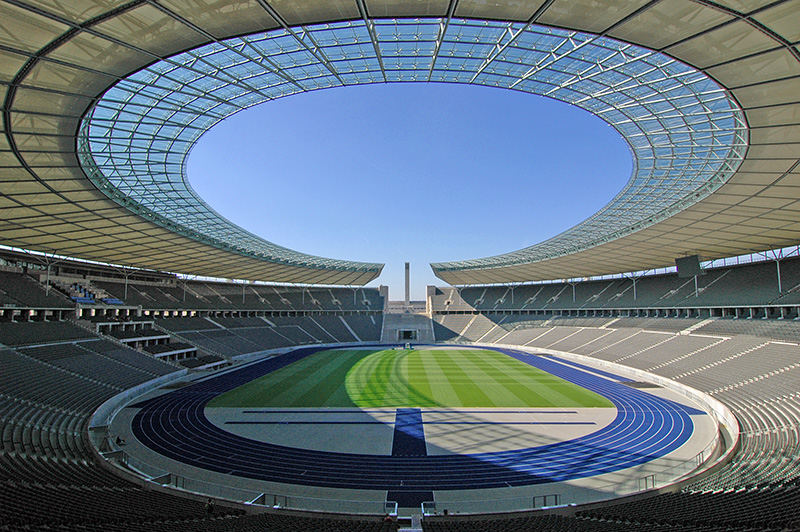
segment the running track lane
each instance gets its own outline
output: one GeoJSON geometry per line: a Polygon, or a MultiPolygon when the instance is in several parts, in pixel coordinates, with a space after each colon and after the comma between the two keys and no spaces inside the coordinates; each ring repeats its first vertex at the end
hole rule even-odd
{"type": "Polygon", "coordinates": [[[204,415],[205,405],[215,396],[316,352],[317,348],[305,348],[191,385],[134,405],[140,409],[132,421],[132,430],[137,439],[156,452],[183,463],[221,473],[274,482],[337,488],[405,491],[496,488],[572,480],[620,470],[650,461],[674,451],[689,439],[693,431],[691,416],[702,412],[558,362],[548,358],[506,349],[496,350],[593,391],[609,399],[617,408],[617,415],[610,424],[587,436],[537,447],[498,452],[463,455],[405,456],[381,456],[300,449],[257,441],[232,434],[211,423],[204,415]]]}

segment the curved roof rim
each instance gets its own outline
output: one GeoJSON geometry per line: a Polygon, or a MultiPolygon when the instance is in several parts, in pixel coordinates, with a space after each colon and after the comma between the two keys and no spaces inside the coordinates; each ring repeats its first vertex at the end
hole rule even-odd
{"type": "Polygon", "coordinates": [[[602,36],[538,25],[480,20],[435,19],[377,19],[339,22],[273,30],[214,42],[150,65],[115,84],[91,107],[81,126],[78,147],[84,169],[95,184],[116,202],[181,234],[226,249],[280,263],[322,268],[375,269],[381,265],[312,257],[266,241],[225,220],[196,195],[185,178],[185,158],[202,133],[227,116],[252,105],[308,90],[382,81],[438,81],[486,85],[539,94],[582,107],[608,122],[626,139],[634,155],[635,169],[626,186],[608,205],[577,226],[540,244],[500,256],[431,265],[435,271],[491,268],[533,262],[580,251],[651,225],[706,197],[730,177],[742,161],[748,133],[741,110],[725,90],[701,72],[664,54],[602,36]],[[289,36],[299,31],[307,35],[314,49],[289,36]]]}

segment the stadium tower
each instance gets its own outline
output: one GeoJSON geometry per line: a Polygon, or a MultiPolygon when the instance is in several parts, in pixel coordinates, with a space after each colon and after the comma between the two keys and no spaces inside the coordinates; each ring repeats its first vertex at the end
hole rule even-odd
{"type": "Polygon", "coordinates": [[[800,345],[800,169],[800,3],[796,0],[496,0],[400,0],[75,1],[0,0],[0,97],[3,101],[0,159],[0,529],[169,530],[396,530],[399,520],[426,530],[792,530],[800,524],[800,345]],[[433,263],[433,272],[448,286],[428,288],[424,310],[409,300],[407,262],[403,314],[392,313],[385,291],[365,286],[380,276],[384,264],[300,253],[231,223],[195,192],[185,174],[187,157],[200,137],[222,120],[249,107],[313,90],[384,82],[459,83],[506,89],[560,100],[596,115],[616,130],[631,149],[634,171],[608,205],[567,231],[532,246],[491,257],[433,263]],[[396,343],[414,339],[435,346],[396,352],[396,343]]]}

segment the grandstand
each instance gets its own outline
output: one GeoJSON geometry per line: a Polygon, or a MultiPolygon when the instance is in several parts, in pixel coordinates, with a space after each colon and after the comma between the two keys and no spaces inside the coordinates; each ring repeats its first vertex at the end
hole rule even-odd
{"type": "Polygon", "coordinates": [[[578,282],[557,282],[542,284],[453,288],[429,288],[430,303],[433,313],[482,312],[523,312],[578,316],[665,316],[691,318],[725,317],[764,318],[798,318],[798,291],[800,287],[800,260],[795,256],[778,261],[772,260],[706,269],[700,277],[681,278],[675,273],[621,276],[616,278],[578,282]]]}
{"type": "MultiPolygon", "coordinates": [[[[620,523],[631,504],[642,510],[636,516],[643,526],[712,526],[711,518],[689,513],[679,521],[670,518],[669,504],[704,505],[708,493],[730,493],[732,497],[717,497],[721,508],[739,504],[732,494],[752,493],[755,507],[748,515],[751,523],[768,522],[788,527],[798,516],[773,510],[769,504],[784,505],[800,472],[800,399],[795,391],[800,360],[796,343],[800,328],[794,319],[778,319],[780,312],[763,313],[756,320],[740,312],[706,312],[690,317],[679,307],[652,309],[649,305],[670,282],[670,275],[639,279],[642,306],[586,308],[599,283],[592,280],[576,287],[576,294],[590,294],[569,307],[550,309],[545,298],[538,309],[528,294],[540,291],[536,286],[524,287],[526,298],[484,310],[475,309],[471,293],[501,300],[505,287],[455,290],[447,288],[431,290],[429,311],[436,341],[534,347],[542,352],[569,352],[641,369],[688,385],[719,399],[732,408],[741,424],[741,447],[734,459],[714,473],[671,493],[655,496],[654,501],[584,510],[569,515],[498,518],[497,527],[556,522],[568,529],[580,530],[620,523]]],[[[225,363],[243,355],[300,345],[337,344],[354,341],[378,342],[382,332],[382,315],[371,311],[341,310],[340,303],[331,308],[284,311],[261,307],[255,309],[164,310],[158,301],[137,316],[126,314],[111,316],[106,312],[129,312],[128,304],[96,308],[93,319],[76,318],[88,309],[73,307],[71,320],[37,319],[37,313],[18,312],[13,320],[0,321],[0,335],[5,363],[4,457],[23,475],[52,476],[55,487],[64,467],[87,469],[71,485],[107,489],[121,482],[94,463],[84,431],[90,413],[107,398],[152,379],[174,374],[208,356],[225,363]],[[158,356],[172,347],[193,349],[198,354],[185,360],[158,356]],[[168,338],[170,342],[144,345],[124,341],[151,335],[168,338]]],[[[752,273],[755,284],[771,264],[725,267],[713,273],[713,280],[752,273]]],[[[468,529],[462,517],[429,517],[429,527],[468,529]]],[[[764,308],[774,303],[771,286],[744,308],[764,308]]],[[[34,277],[8,271],[5,278],[24,285],[37,283],[34,277]]],[[[179,513],[172,515],[178,526],[197,526],[197,517],[179,513]]],[[[40,301],[36,295],[19,306],[32,308],[40,301]]],[[[362,289],[380,303],[377,291],[362,289]]],[[[72,522],[67,510],[59,523],[72,522]]],[[[21,482],[20,476],[10,475],[8,482],[21,482]]],[[[785,271],[792,272],[793,262],[787,259],[785,271]]],[[[555,293],[565,287],[546,287],[555,293]]],[[[226,515],[225,519],[252,519],[226,515]]]]}
{"type": "MultiPolygon", "coordinates": [[[[423,530],[788,530],[800,528],[800,394],[800,258],[780,252],[798,244],[800,109],[800,7],[795,0],[741,2],[661,1],[409,2],[362,0],[288,2],[265,0],[224,3],[133,0],[125,3],[0,1],[0,96],[2,100],[0,267],[0,530],[397,530],[398,522],[382,520],[387,505],[366,515],[320,502],[316,512],[293,511],[288,498],[218,496],[213,514],[205,505],[207,493],[173,472],[148,475],[104,422],[141,394],[229,378],[253,362],[280,365],[321,346],[365,346],[397,339],[400,331],[413,328],[420,342],[515,347],[591,363],[595,379],[605,368],[629,368],[697,390],[729,407],[739,422],[739,441],[720,462],[698,476],[643,489],[623,499],[498,515],[444,515],[443,505],[427,505],[423,530]],[[631,147],[636,167],[630,181],[606,207],[573,228],[540,244],[494,257],[435,263],[432,270],[450,287],[429,287],[426,314],[390,315],[385,291],[363,286],[379,276],[383,265],[307,255],[269,242],[223,219],[196,196],[183,175],[186,157],[199,137],[220,120],[252,105],[297,93],[344,85],[398,81],[471,83],[544,95],[593,112],[615,128],[631,147]],[[716,265],[691,278],[653,270],[673,265],[676,258],[697,254],[705,261],[754,253],[772,260],[716,265]]],[[[467,504],[450,509],[471,514],[467,504]]]]}
{"type": "Polygon", "coordinates": [[[108,399],[131,388],[173,379],[192,371],[224,367],[234,362],[233,358],[297,345],[379,341],[381,333],[383,300],[376,289],[340,289],[310,289],[285,287],[253,287],[252,293],[271,294],[277,306],[282,299],[290,301],[290,310],[277,308],[264,298],[242,298],[236,303],[222,299],[228,294],[241,294],[241,286],[217,283],[212,294],[207,283],[192,282],[185,307],[175,303],[176,279],[138,274],[140,278],[123,284],[105,276],[94,265],[65,260],[43,277],[39,271],[28,271],[24,254],[6,253],[2,290],[7,295],[0,324],[0,356],[3,368],[0,397],[2,428],[2,504],[0,530],[42,526],[94,530],[151,530],[155,524],[174,530],[214,530],[279,528],[283,530],[303,530],[323,523],[331,530],[396,530],[396,523],[384,523],[378,518],[331,516],[326,519],[302,514],[278,515],[246,515],[242,507],[218,505],[214,516],[206,515],[203,498],[187,499],[132,479],[121,478],[96,461],[87,430],[90,415],[108,399]],[[80,285],[98,287],[108,293],[120,292],[119,302],[71,299],[58,286],[65,273],[81,275],[80,285]],[[86,494],[92,494],[91,510],[87,510],[86,494]],[[150,294],[147,305],[142,305],[142,294],[150,294]],[[42,497],[50,501],[42,507],[42,497]]]}

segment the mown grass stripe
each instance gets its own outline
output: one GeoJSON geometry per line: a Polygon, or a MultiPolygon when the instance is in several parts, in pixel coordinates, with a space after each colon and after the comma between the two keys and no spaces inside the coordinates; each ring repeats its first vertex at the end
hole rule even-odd
{"type": "Polygon", "coordinates": [[[469,407],[470,406],[498,406],[481,389],[468,373],[462,369],[458,362],[464,359],[463,353],[460,355],[456,354],[451,356],[449,350],[440,351],[444,356],[439,360],[446,361],[447,372],[446,374],[448,379],[459,398],[460,403],[459,406],[469,407]],[[460,385],[454,386],[452,384],[452,377],[461,380],[460,385]]]}
{"type": "Polygon", "coordinates": [[[610,406],[608,400],[588,390],[496,351],[465,348],[403,351],[397,350],[333,350],[317,353],[262,377],[218,397],[208,406],[257,407],[359,407],[364,408],[427,407],[459,408],[470,407],[549,407],[564,408],[610,406]]]}
{"type": "Polygon", "coordinates": [[[345,378],[345,383],[348,394],[355,404],[365,406],[363,405],[381,404],[384,391],[384,386],[379,380],[370,377],[375,374],[377,368],[381,361],[384,352],[380,351],[369,354],[352,367],[345,378]]]}
{"type": "MultiPolygon", "coordinates": [[[[522,384],[508,373],[499,365],[492,364],[489,360],[466,356],[462,358],[461,368],[469,368],[477,374],[481,374],[481,388],[493,397],[494,406],[502,407],[521,406],[531,405],[531,388],[522,384]]],[[[552,406],[548,404],[536,406],[552,406]]]]}
{"type": "Polygon", "coordinates": [[[380,380],[384,387],[383,398],[383,404],[409,404],[409,391],[407,383],[407,378],[400,373],[400,360],[406,355],[401,352],[393,354],[390,352],[384,352],[381,358],[380,372],[377,376],[380,380]]]}
{"type": "MultiPolygon", "coordinates": [[[[504,381],[506,387],[528,404],[534,404],[538,406],[574,406],[572,399],[564,396],[554,398],[550,392],[553,386],[559,384],[552,380],[552,375],[507,357],[506,360],[498,357],[490,357],[486,362],[494,366],[495,370],[502,375],[501,380],[504,381]]],[[[500,353],[494,353],[502,356],[500,353]]]]}
{"type": "Polygon", "coordinates": [[[508,385],[510,389],[519,387],[530,390],[528,379],[533,379],[537,384],[536,390],[537,394],[552,405],[556,405],[573,407],[580,406],[613,407],[612,403],[601,396],[558,377],[497,352],[492,352],[495,356],[486,359],[488,363],[496,364],[498,370],[504,372],[509,380],[508,385]]]}
{"type": "Polygon", "coordinates": [[[417,395],[425,399],[419,401],[419,406],[425,405],[430,406],[438,405],[434,399],[435,394],[428,378],[423,359],[417,352],[412,353],[404,358],[405,365],[406,377],[410,386],[414,389],[417,395]]]}
{"type": "Polygon", "coordinates": [[[295,387],[297,383],[308,378],[321,368],[329,364],[331,358],[335,355],[330,351],[323,351],[286,366],[219,396],[211,401],[208,405],[213,407],[240,406],[266,406],[272,397],[289,391],[295,387]]]}
{"type": "MultiPolygon", "coordinates": [[[[272,406],[282,405],[291,406],[296,406],[312,404],[318,404],[324,406],[333,406],[326,403],[326,399],[335,392],[334,388],[343,385],[346,372],[359,359],[363,357],[363,352],[353,351],[347,351],[329,359],[328,364],[318,368],[312,373],[307,373],[305,378],[297,382],[295,386],[278,394],[273,394],[270,400],[272,406]]],[[[338,406],[353,406],[352,401],[347,404],[338,406]]]]}
{"type": "MultiPolygon", "coordinates": [[[[325,406],[337,407],[356,406],[345,389],[345,377],[347,373],[357,361],[363,358],[364,353],[355,350],[338,360],[336,364],[331,364],[326,370],[314,375],[315,380],[305,393],[296,398],[291,406],[298,404],[312,404],[316,402],[325,406]]],[[[281,398],[276,397],[276,402],[281,398]]]]}
{"type": "Polygon", "coordinates": [[[465,406],[460,403],[458,395],[451,382],[444,372],[442,368],[437,362],[435,356],[423,356],[423,353],[417,352],[414,356],[419,359],[424,370],[424,372],[416,377],[417,380],[424,380],[426,387],[432,391],[430,398],[430,404],[420,406],[447,406],[454,407],[465,406]]]}

